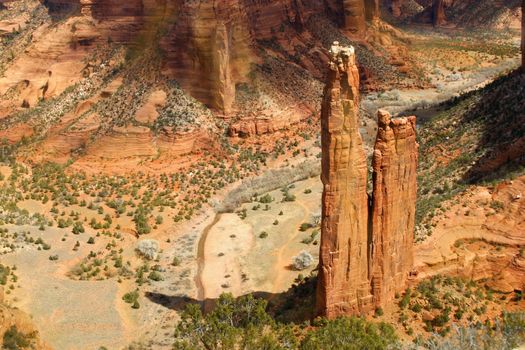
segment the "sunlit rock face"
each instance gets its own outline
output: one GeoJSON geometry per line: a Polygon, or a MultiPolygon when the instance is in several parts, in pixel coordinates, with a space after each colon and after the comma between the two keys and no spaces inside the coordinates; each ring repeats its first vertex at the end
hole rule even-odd
{"type": "Polygon", "coordinates": [[[371,277],[372,290],[376,307],[380,307],[393,299],[396,293],[401,293],[406,285],[409,273],[414,265],[414,252],[415,206],[417,194],[417,175],[418,145],[416,139],[416,117],[392,119],[389,113],[384,111],[378,111],[378,133],[373,156],[373,199],[371,219],[372,220],[371,277]]]}
{"type": "Polygon", "coordinates": [[[368,279],[368,207],[367,184],[367,160],[359,130],[358,112],[359,92],[359,74],[355,61],[355,55],[353,47],[345,48],[334,44],[331,50],[332,59],[323,98],[321,119],[322,127],[322,180],[324,187],[322,205],[322,231],[317,296],[317,311],[319,315],[334,318],[342,315],[357,314],[369,311],[372,301],[368,279]]]}
{"type": "Polygon", "coordinates": [[[393,300],[395,294],[405,288],[414,263],[413,252],[413,240],[415,220],[416,186],[416,173],[418,154],[416,138],[415,117],[392,119],[388,113],[379,111],[378,118],[379,129],[373,157],[373,191],[371,202],[367,192],[367,181],[368,177],[367,158],[359,130],[358,104],[359,100],[359,73],[355,63],[355,55],[353,47],[341,47],[335,42],[330,51],[331,59],[322,105],[321,119],[322,133],[322,180],[323,184],[321,238],[317,296],[317,314],[329,318],[366,313],[377,307],[383,307],[393,300]]]}

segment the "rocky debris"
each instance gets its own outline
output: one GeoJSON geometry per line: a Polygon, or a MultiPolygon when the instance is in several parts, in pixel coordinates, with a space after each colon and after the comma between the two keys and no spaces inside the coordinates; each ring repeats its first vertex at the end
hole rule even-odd
{"type": "Polygon", "coordinates": [[[378,111],[378,133],[373,156],[373,199],[372,218],[371,281],[375,304],[378,307],[394,298],[395,294],[402,292],[407,283],[408,273],[412,269],[414,262],[413,252],[415,221],[415,205],[417,194],[417,175],[418,145],[416,139],[416,117],[392,119],[389,113],[385,111],[378,111]]]}
{"type": "Polygon", "coordinates": [[[150,239],[145,239],[138,242],[136,250],[141,256],[149,260],[153,260],[157,259],[160,250],[158,241],[150,239]]]}
{"type": "Polygon", "coordinates": [[[324,186],[322,208],[320,259],[317,294],[317,314],[331,318],[346,315],[366,313],[391,301],[396,293],[404,288],[413,264],[413,238],[415,218],[417,147],[415,117],[392,120],[386,112],[379,112],[379,131],[374,154],[373,208],[369,208],[367,189],[367,159],[359,130],[358,106],[359,100],[359,74],[355,61],[354,47],[341,47],[336,41],[330,51],[332,57],[323,99],[321,116],[322,136],[322,181],[324,186]]]}
{"type": "Polygon", "coordinates": [[[301,271],[306,269],[310,267],[314,263],[314,259],[310,253],[306,251],[301,251],[298,255],[293,258],[293,266],[295,270],[301,271]]]}

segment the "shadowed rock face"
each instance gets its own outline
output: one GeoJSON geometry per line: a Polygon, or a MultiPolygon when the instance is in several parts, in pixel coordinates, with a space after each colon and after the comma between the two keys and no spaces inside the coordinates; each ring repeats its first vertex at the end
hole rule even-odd
{"type": "Polygon", "coordinates": [[[317,314],[332,318],[343,315],[362,313],[370,309],[371,298],[368,280],[367,253],[367,241],[368,233],[367,160],[358,126],[359,77],[353,48],[342,48],[335,43],[331,50],[332,60],[323,99],[321,120],[322,126],[322,181],[324,185],[322,208],[322,232],[320,252],[320,267],[318,279],[317,302],[317,314]]]}
{"type": "Polygon", "coordinates": [[[322,179],[323,185],[321,239],[317,297],[317,314],[328,318],[366,313],[377,307],[383,306],[394,298],[394,294],[404,289],[413,264],[413,238],[415,219],[417,149],[415,117],[390,120],[390,114],[379,112],[379,130],[374,155],[373,205],[369,208],[367,189],[367,159],[359,131],[358,104],[359,78],[353,48],[342,48],[335,42],[331,49],[331,63],[323,100],[321,116],[322,136],[322,179]]]}
{"type": "Polygon", "coordinates": [[[366,19],[367,21],[371,21],[380,18],[380,1],[378,0],[365,0],[365,7],[366,19]]]}
{"type": "Polygon", "coordinates": [[[358,34],[364,33],[366,29],[365,16],[365,5],[364,0],[343,0],[344,24],[344,29],[350,32],[358,34]]]}
{"type": "Polygon", "coordinates": [[[525,73],[525,0],[522,0],[522,39],[521,43],[522,55],[522,69],[525,73]]]}
{"type": "Polygon", "coordinates": [[[414,263],[413,242],[415,223],[415,207],[417,192],[417,171],[418,145],[416,141],[416,117],[392,119],[390,114],[384,111],[378,111],[378,133],[373,158],[373,195],[372,224],[371,279],[375,305],[379,306],[393,299],[396,292],[401,292],[407,283],[408,273],[412,268],[414,263]]]}
{"type": "Polygon", "coordinates": [[[446,21],[445,10],[444,5],[445,7],[445,4],[444,0],[434,0],[433,4],[432,15],[432,19],[434,26],[438,26],[443,25],[446,21]]]}

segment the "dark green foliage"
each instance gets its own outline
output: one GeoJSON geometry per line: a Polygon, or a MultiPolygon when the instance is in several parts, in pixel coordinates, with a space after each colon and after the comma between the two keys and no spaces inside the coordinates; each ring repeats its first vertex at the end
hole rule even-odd
{"type": "Polygon", "coordinates": [[[16,326],[11,326],[5,333],[3,337],[3,345],[2,349],[11,350],[15,350],[27,348],[31,345],[30,339],[34,336],[32,335],[27,335],[19,332],[16,326]]]}
{"type": "Polygon", "coordinates": [[[320,320],[313,331],[308,331],[296,326],[287,325],[274,321],[266,311],[267,301],[248,295],[236,299],[230,294],[222,294],[217,302],[215,309],[207,315],[203,315],[199,306],[194,304],[188,305],[182,315],[182,319],[176,328],[174,349],[190,349],[194,350],[207,349],[242,349],[249,350],[270,349],[274,350],[287,349],[315,350],[334,349],[342,350],[365,349],[375,350],[386,349],[398,343],[392,327],[383,323],[376,325],[359,318],[344,318],[332,321],[320,320]]]}
{"type": "Polygon", "coordinates": [[[385,323],[374,324],[360,318],[341,318],[333,321],[327,321],[314,331],[309,333],[303,341],[300,347],[301,350],[314,350],[327,349],[350,350],[360,350],[364,349],[371,350],[375,350],[388,349],[397,343],[397,337],[393,327],[385,323]]]}

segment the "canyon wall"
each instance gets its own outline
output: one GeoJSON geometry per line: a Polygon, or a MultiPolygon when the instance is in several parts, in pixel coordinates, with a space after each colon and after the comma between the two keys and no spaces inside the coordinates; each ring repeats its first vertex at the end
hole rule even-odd
{"type": "Polygon", "coordinates": [[[182,1],[176,9],[176,23],[169,31],[163,46],[166,52],[166,63],[170,72],[185,90],[202,102],[227,114],[230,112],[235,98],[235,85],[245,80],[250,70],[250,64],[254,61],[253,44],[246,10],[241,1],[235,0],[228,1],[222,0],[212,1],[182,1]]]}
{"type": "Polygon", "coordinates": [[[442,25],[446,22],[445,9],[445,1],[443,0],[434,0],[432,10],[432,21],[434,26],[438,26],[442,25]]]}
{"type": "Polygon", "coordinates": [[[372,303],[368,280],[367,245],[368,229],[367,160],[359,130],[358,110],[359,98],[359,74],[355,61],[354,49],[339,47],[336,43],[331,50],[332,60],[322,103],[322,180],[324,187],[322,205],[322,233],[320,251],[320,263],[317,294],[317,314],[331,318],[351,314],[356,314],[368,311],[372,303]]]}
{"type": "Polygon", "coordinates": [[[321,239],[317,295],[317,314],[328,318],[366,313],[393,300],[394,294],[404,289],[413,265],[413,240],[415,220],[416,186],[416,172],[418,153],[416,138],[415,117],[393,119],[385,112],[379,112],[379,130],[375,147],[373,163],[374,170],[372,204],[370,209],[367,190],[367,159],[359,131],[359,74],[356,66],[354,48],[340,47],[336,41],[330,51],[331,63],[323,98],[321,116],[322,138],[322,173],[321,178],[323,183],[321,239]]]}
{"type": "Polygon", "coordinates": [[[365,16],[365,7],[364,0],[343,0],[344,25],[344,29],[352,33],[356,34],[360,34],[364,33],[366,29],[365,16]]]}
{"type": "Polygon", "coordinates": [[[383,111],[378,111],[378,133],[373,156],[373,199],[372,218],[371,281],[375,304],[378,308],[383,303],[393,299],[396,293],[401,293],[406,285],[408,273],[412,269],[414,262],[413,241],[415,225],[415,207],[417,192],[417,173],[418,145],[416,141],[416,117],[391,119],[390,113],[383,111]]]}
{"type": "Polygon", "coordinates": [[[522,20],[521,41],[522,59],[522,70],[525,71],[525,0],[522,0],[522,20]]]}

